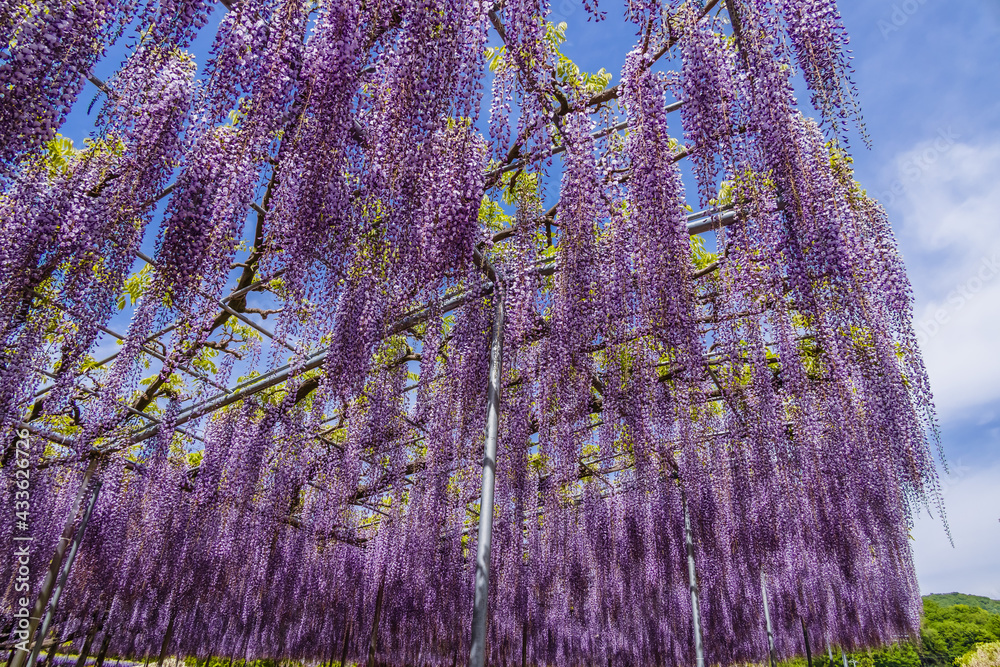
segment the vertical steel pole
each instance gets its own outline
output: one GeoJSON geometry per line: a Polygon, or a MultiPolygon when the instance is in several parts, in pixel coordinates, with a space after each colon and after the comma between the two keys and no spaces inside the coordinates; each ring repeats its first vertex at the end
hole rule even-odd
{"type": "Polygon", "coordinates": [[[761,575],[761,586],[767,637],[770,662],[771,667],[776,667],[776,653],[775,649],[773,628],[771,622],[766,584],[766,577],[762,570],[761,575]]]}
{"type": "Polygon", "coordinates": [[[62,567],[57,585],[53,591],[49,607],[40,629],[39,635],[27,664],[27,667],[32,667],[36,664],[44,639],[48,632],[70,572],[81,543],[92,511],[97,499],[102,484],[98,480],[94,485],[93,491],[71,545],[69,553],[62,567]]]}
{"type": "Polygon", "coordinates": [[[684,505],[685,533],[685,541],[687,554],[689,581],[692,603],[692,610],[695,646],[696,667],[705,667],[699,603],[699,589],[695,567],[694,548],[691,521],[686,501],[684,505]]]}
{"type": "Polygon", "coordinates": [[[323,667],[324,663],[328,667],[333,667],[333,660],[336,654],[336,643],[333,635],[333,631],[331,628],[330,643],[330,652],[328,661],[322,661],[319,663],[320,667],[323,667]]]}
{"type": "MultiPolygon", "coordinates": [[[[64,557],[73,535],[73,528],[83,500],[100,460],[96,457],[91,460],[84,474],[71,511],[68,517],[40,591],[30,616],[28,632],[29,641],[33,638],[42,618],[43,613],[48,605],[58,575],[62,567],[64,557]]],[[[24,667],[31,654],[27,651],[15,650],[13,659],[9,667],[24,667]]]]}
{"type": "Polygon", "coordinates": [[[521,667],[527,667],[527,652],[528,630],[527,622],[525,620],[522,624],[521,667]]]}
{"type": "Polygon", "coordinates": [[[103,667],[109,646],[111,637],[110,629],[105,632],[105,633],[95,661],[94,667],[103,667]]]}
{"type": "Polygon", "coordinates": [[[485,438],[475,577],[474,600],[469,667],[484,667],[487,629],[490,557],[493,522],[497,440],[498,436],[505,308],[502,279],[489,263],[484,260],[484,264],[494,284],[495,313],[490,352],[487,417],[485,438]]]}

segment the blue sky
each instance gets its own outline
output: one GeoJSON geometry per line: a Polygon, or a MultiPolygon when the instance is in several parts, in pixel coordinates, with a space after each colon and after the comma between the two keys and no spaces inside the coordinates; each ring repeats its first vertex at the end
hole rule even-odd
{"type": "MultiPolygon", "coordinates": [[[[952,473],[942,476],[942,486],[955,547],[951,546],[939,520],[924,514],[913,530],[918,575],[923,593],[958,591],[1000,598],[1000,356],[995,345],[1000,339],[1000,129],[1000,0],[841,0],[841,9],[852,40],[859,97],[872,144],[870,151],[855,141],[854,154],[858,180],[881,200],[890,214],[914,286],[917,324],[940,415],[943,443],[952,473]]],[[[621,1],[601,0],[609,19],[600,23],[589,22],[579,0],[552,0],[553,20],[566,20],[570,26],[564,51],[588,72],[605,66],[617,79],[634,34],[621,20],[621,1]]],[[[88,87],[64,133],[80,141],[90,127],[82,112],[94,90],[88,87]]],[[[108,77],[121,58],[117,48],[96,72],[108,77]]],[[[198,42],[208,45],[210,27],[198,42]]]]}

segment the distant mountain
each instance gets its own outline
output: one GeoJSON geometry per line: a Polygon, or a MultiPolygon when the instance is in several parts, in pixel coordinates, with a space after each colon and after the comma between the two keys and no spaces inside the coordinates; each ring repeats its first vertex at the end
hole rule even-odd
{"type": "Polygon", "coordinates": [[[966,605],[972,607],[977,607],[993,613],[1000,613],[1000,600],[994,600],[987,597],[970,595],[955,592],[943,594],[932,594],[923,596],[923,599],[932,601],[943,607],[958,605],[966,605]]]}

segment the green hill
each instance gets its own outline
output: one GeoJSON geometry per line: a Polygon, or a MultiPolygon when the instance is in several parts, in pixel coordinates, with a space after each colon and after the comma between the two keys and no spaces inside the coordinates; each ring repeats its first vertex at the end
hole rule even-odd
{"type": "Polygon", "coordinates": [[[923,600],[930,600],[942,607],[947,607],[961,604],[973,607],[977,607],[993,613],[1000,613],[1000,600],[994,600],[986,597],[970,595],[955,592],[943,594],[932,594],[923,596],[923,600]]]}
{"type": "Polygon", "coordinates": [[[923,667],[952,665],[955,659],[974,649],[977,644],[1000,641],[1000,614],[974,605],[976,600],[983,600],[995,604],[1000,604],[987,598],[981,598],[967,595],[951,594],[956,600],[946,606],[929,596],[924,598],[924,616],[922,620],[918,649],[923,667]]]}

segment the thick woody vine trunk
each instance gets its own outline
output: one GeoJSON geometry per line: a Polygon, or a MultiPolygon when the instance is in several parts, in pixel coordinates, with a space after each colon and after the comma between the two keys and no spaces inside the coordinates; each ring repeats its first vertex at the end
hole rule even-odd
{"type": "Polygon", "coordinates": [[[95,667],[102,667],[106,656],[111,637],[110,631],[106,631],[104,636],[95,662],[95,667]]]}
{"type": "Polygon", "coordinates": [[[346,665],[347,655],[351,630],[351,620],[347,618],[346,624],[343,644],[340,659],[340,667],[345,667],[346,665]]]}
{"type": "Polygon", "coordinates": [[[78,657],[75,667],[84,667],[89,656],[93,640],[102,627],[103,622],[98,622],[90,631],[87,635],[78,657]]]}
{"type": "Polygon", "coordinates": [[[157,667],[162,667],[173,634],[176,614],[172,614],[165,633],[159,654],[157,663],[157,667]]]}
{"type": "Polygon", "coordinates": [[[813,667],[809,636],[807,627],[803,619],[799,618],[801,623],[804,637],[805,649],[808,667],[813,667]]]}
{"type": "Polygon", "coordinates": [[[379,624],[384,598],[384,574],[377,593],[371,636],[367,662],[367,667],[375,667],[375,663],[378,640],[378,632],[379,624]]]}

